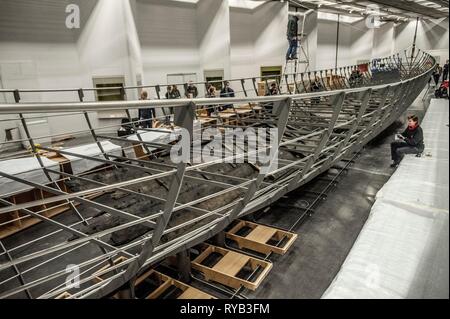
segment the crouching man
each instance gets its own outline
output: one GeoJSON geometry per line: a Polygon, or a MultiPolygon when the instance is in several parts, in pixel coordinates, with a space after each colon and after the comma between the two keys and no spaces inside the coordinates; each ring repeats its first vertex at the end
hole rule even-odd
{"type": "Polygon", "coordinates": [[[393,162],[392,167],[398,166],[404,155],[409,154],[421,154],[424,150],[423,131],[419,124],[419,118],[414,115],[408,117],[408,126],[403,133],[397,135],[397,140],[391,144],[391,155],[393,162]]]}

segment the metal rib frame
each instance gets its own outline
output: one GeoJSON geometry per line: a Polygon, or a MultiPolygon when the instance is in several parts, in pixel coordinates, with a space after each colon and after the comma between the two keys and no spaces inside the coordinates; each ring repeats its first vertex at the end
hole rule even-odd
{"type": "MultiPolygon", "coordinates": [[[[38,237],[20,245],[9,247],[2,240],[0,275],[14,272],[12,276],[0,277],[0,298],[14,297],[25,293],[27,297],[53,298],[68,290],[65,284],[65,267],[36,278],[30,275],[36,268],[48,265],[61,257],[68,258],[74,250],[83,251],[89,242],[99,247],[98,254],[79,263],[81,271],[81,288],[70,288],[72,298],[98,298],[106,296],[131,283],[133,278],[145,267],[215,236],[234,220],[263,208],[327,170],[337,162],[361,148],[393,122],[414,100],[428,81],[436,65],[434,58],[420,50],[411,58],[394,55],[370,64],[368,70],[362,73],[357,86],[352,76],[355,66],[323,71],[284,75],[285,88],[281,88],[281,94],[257,97],[256,78],[236,79],[243,91],[238,91],[235,98],[159,100],[107,102],[83,102],[85,93],[96,89],[24,90],[0,90],[0,93],[13,93],[15,103],[0,105],[0,114],[17,114],[27,137],[22,140],[30,144],[31,150],[48,182],[42,184],[0,170],[0,175],[4,178],[53,195],[49,197],[22,203],[14,203],[7,199],[18,192],[0,195],[0,217],[20,211],[23,218],[36,217],[45,225],[56,227],[57,231],[38,237]],[[200,109],[232,104],[236,124],[226,124],[225,114],[217,114],[215,128],[219,130],[255,127],[278,128],[278,149],[271,153],[274,159],[280,157],[278,167],[263,173],[256,171],[247,176],[231,176],[216,169],[228,165],[235,169],[247,164],[227,164],[252,154],[247,151],[224,158],[198,163],[175,163],[154,161],[148,158],[134,158],[114,155],[104,149],[100,140],[112,141],[139,146],[149,155],[162,158],[170,145],[145,141],[145,132],[165,132],[160,129],[138,129],[140,120],[133,120],[131,114],[136,108],[174,109],[173,125],[184,128],[192,135],[196,129],[194,124],[200,109]],[[83,116],[88,129],[81,132],[91,136],[102,157],[76,154],[46,146],[38,146],[30,131],[26,116],[33,113],[62,114],[78,114],[83,116]],[[87,173],[60,172],[44,166],[41,150],[53,151],[98,163],[97,171],[126,168],[142,174],[139,178],[132,177],[111,183],[100,182],[87,173]],[[98,110],[125,110],[126,117],[135,130],[137,139],[132,142],[126,137],[110,137],[100,132],[106,126],[94,127],[89,114],[98,110]],[[136,196],[160,209],[156,211],[149,210],[144,217],[100,202],[96,198],[117,191],[136,196]],[[87,207],[122,218],[120,224],[92,233],[86,233],[76,228],[81,224],[90,225],[91,217],[84,217],[80,207],[87,207]],[[21,93],[42,92],[77,92],[79,102],[43,103],[20,103],[21,93]],[[36,207],[59,204],[64,203],[81,221],[67,224],[45,216],[45,209],[36,211],[36,207]],[[113,246],[107,239],[113,233],[137,226],[144,225],[149,229],[145,234],[121,246],[113,246]],[[139,191],[140,185],[155,181],[167,187],[164,197],[139,191]],[[59,185],[69,180],[75,180],[89,185],[87,189],[74,192],[63,191],[59,185]],[[210,186],[211,191],[187,199],[180,194],[203,184],[210,186]],[[241,116],[235,107],[239,103],[250,105],[250,115],[241,116]],[[57,242],[55,235],[61,232],[75,236],[75,240],[57,242]],[[228,196],[233,199],[218,207],[205,205],[228,196]],[[177,220],[177,214],[189,212],[195,214],[186,220],[177,220]],[[320,81],[322,89],[313,93],[312,86],[314,80],[320,81]],[[34,244],[43,241],[54,244],[41,249],[34,244]],[[114,264],[113,257],[122,256],[127,259],[119,264],[114,264]],[[101,282],[92,281],[99,276],[105,276],[101,282]],[[251,80],[251,87],[247,89],[246,80],[251,80]],[[157,148],[158,152],[151,151],[149,147],[157,148]],[[379,74],[386,76],[380,81],[379,74]],[[283,157],[287,153],[296,155],[283,157]],[[49,259],[40,262],[44,256],[49,259]]],[[[119,88],[123,90],[154,89],[159,97],[160,85],[119,88]]],[[[252,152],[257,154],[271,151],[268,147],[252,152]]],[[[268,78],[260,78],[268,85],[268,78]]],[[[209,84],[201,81],[198,86],[209,84]]]]}

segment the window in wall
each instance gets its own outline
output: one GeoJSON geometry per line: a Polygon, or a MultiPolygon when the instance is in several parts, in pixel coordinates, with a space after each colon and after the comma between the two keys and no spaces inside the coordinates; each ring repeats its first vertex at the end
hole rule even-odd
{"type": "Polygon", "coordinates": [[[262,66],[261,69],[261,77],[269,77],[266,79],[274,79],[274,80],[281,77],[282,73],[282,66],[262,66]]]}
{"type": "MultiPolygon", "coordinates": [[[[94,87],[98,89],[95,94],[96,100],[100,102],[105,101],[124,101],[125,97],[124,90],[121,90],[120,87],[124,87],[124,76],[118,76],[116,77],[97,77],[93,78],[94,87]],[[109,88],[115,88],[113,89],[107,89],[109,88]]],[[[126,113],[121,110],[112,110],[110,111],[97,111],[98,118],[102,119],[113,118],[122,118],[126,117],[126,113]]]]}
{"type": "Polygon", "coordinates": [[[222,69],[219,69],[215,70],[205,70],[204,73],[204,77],[206,82],[213,82],[212,84],[216,89],[216,90],[220,91],[221,90],[223,85],[222,81],[224,80],[224,70],[222,69]],[[214,82],[215,81],[220,81],[218,82],[214,82]]]}

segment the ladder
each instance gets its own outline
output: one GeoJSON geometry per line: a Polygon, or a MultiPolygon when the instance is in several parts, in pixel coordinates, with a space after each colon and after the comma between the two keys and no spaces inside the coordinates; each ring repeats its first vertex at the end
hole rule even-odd
{"type": "Polygon", "coordinates": [[[286,60],[280,82],[280,92],[293,94],[295,93],[299,93],[299,89],[297,87],[297,83],[300,79],[298,77],[299,73],[308,72],[310,67],[309,50],[307,36],[304,32],[306,19],[308,12],[301,16],[302,18],[301,28],[300,32],[297,36],[297,50],[296,55],[298,59],[292,60],[286,60]]]}

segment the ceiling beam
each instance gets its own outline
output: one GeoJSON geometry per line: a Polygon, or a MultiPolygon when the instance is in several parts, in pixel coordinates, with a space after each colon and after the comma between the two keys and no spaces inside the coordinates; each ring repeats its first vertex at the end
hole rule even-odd
{"type": "MultiPolygon", "coordinates": [[[[319,6],[315,3],[304,1],[301,2],[303,8],[318,10],[330,13],[348,15],[346,16],[361,17],[368,15],[366,11],[367,7],[356,2],[355,1],[351,2],[345,2],[336,0],[336,6],[324,5],[319,6]],[[349,6],[360,9],[364,9],[364,11],[360,10],[353,10],[354,12],[350,14],[350,10],[338,7],[344,5],[349,6]]],[[[412,17],[402,13],[392,12],[384,8],[380,8],[380,12],[384,14],[384,15],[388,15],[397,17],[405,19],[409,19],[412,17]]],[[[380,16],[382,21],[390,19],[388,19],[382,16],[380,16]]],[[[299,2],[294,0],[289,3],[299,2]]]]}
{"type": "Polygon", "coordinates": [[[412,13],[436,19],[446,17],[448,16],[448,13],[432,8],[420,5],[414,2],[395,1],[387,0],[370,0],[370,2],[385,6],[385,7],[389,7],[412,13]]]}
{"type": "MultiPolygon", "coordinates": [[[[337,6],[320,5],[320,8],[317,4],[309,2],[303,1],[301,3],[301,7],[307,10],[311,10],[310,9],[327,13],[339,14],[356,17],[362,17],[360,14],[355,11],[355,13],[350,14],[348,10],[336,7],[337,6]]],[[[292,4],[297,3],[300,1],[291,0],[290,3],[292,4]]]]}
{"type": "MultiPolygon", "coordinates": [[[[386,15],[404,18],[406,19],[410,19],[411,17],[406,15],[403,13],[393,12],[388,10],[384,8],[380,8],[380,12],[386,15]]],[[[355,2],[357,1],[350,2],[346,2],[340,1],[338,0],[337,3],[343,5],[349,5],[357,8],[366,10],[367,9],[367,5],[365,5],[355,2]]],[[[383,17],[380,18],[384,19],[383,17]]]]}

